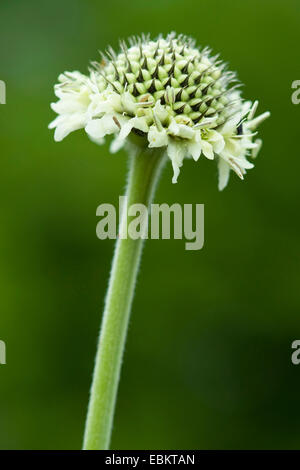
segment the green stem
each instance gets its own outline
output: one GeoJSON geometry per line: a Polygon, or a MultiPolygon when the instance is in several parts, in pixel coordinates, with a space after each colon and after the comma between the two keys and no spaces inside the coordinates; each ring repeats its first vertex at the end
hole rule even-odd
{"type": "MultiPolygon", "coordinates": [[[[87,417],[84,440],[84,450],[105,450],[109,448],[115,406],[121,366],[125,343],[130,312],[143,244],[143,239],[134,240],[128,237],[127,239],[118,239],[116,245],[104,311],[94,371],[87,417]]],[[[156,184],[158,180],[163,160],[163,154],[157,150],[152,151],[143,149],[131,159],[128,184],[126,193],[128,200],[128,206],[135,203],[141,203],[148,207],[151,203],[156,184]]]]}

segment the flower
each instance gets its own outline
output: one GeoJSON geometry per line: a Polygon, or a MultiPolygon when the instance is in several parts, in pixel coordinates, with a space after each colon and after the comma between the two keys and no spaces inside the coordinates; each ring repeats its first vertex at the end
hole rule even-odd
{"type": "Polygon", "coordinates": [[[55,93],[59,100],[57,103],[52,103],[50,107],[59,115],[54,121],[50,123],[49,128],[56,128],[54,137],[56,141],[61,141],[71,132],[85,127],[89,120],[89,116],[88,109],[91,102],[91,90],[88,77],[76,71],[77,72],[66,72],[58,77],[60,83],[55,86],[55,93]]]}
{"type": "Polygon", "coordinates": [[[249,156],[255,158],[262,144],[261,140],[255,138],[257,126],[270,115],[268,111],[254,118],[258,102],[243,101],[235,73],[228,71],[226,65],[213,56],[208,48],[198,49],[192,39],[172,33],[166,38],[160,37],[154,41],[145,36],[131,39],[128,46],[121,41],[121,51],[117,54],[110,48],[101,62],[93,62],[88,76],[77,72],[66,72],[59,77],[59,84],[55,86],[55,94],[60,100],[51,107],[59,115],[48,127],[55,128],[55,140],[60,141],[72,131],[83,128],[91,139],[97,143],[102,144],[106,135],[113,134],[114,138],[111,144],[111,152],[115,152],[129,143],[133,134],[140,136],[140,144],[153,148],[163,148],[173,165],[173,183],[176,183],[184,158],[189,157],[197,161],[201,155],[210,160],[217,159],[219,174],[219,189],[222,190],[227,184],[232,169],[242,180],[247,169],[253,168],[253,164],[247,160],[249,156]]]}

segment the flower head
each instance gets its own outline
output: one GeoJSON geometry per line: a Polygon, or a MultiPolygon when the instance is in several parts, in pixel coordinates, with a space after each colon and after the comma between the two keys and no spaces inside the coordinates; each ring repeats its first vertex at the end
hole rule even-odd
{"type": "Polygon", "coordinates": [[[247,170],[254,166],[247,160],[248,156],[256,157],[262,143],[261,139],[255,139],[257,126],[269,116],[268,112],[254,118],[258,102],[242,101],[235,73],[228,71],[226,65],[211,55],[210,50],[206,48],[199,50],[190,38],[172,33],[165,39],[161,37],[154,41],[144,36],[140,39],[131,39],[129,46],[122,42],[120,51],[117,55],[111,48],[100,62],[92,62],[93,67],[87,76],[77,72],[67,72],[59,77],[59,83],[54,88],[59,101],[51,106],[58,116],[48,127],[55,128],[55,140],[60,141],[73,131],[84,127],[91,140],[102,144],[106,135],[113,134],[115,137],[111,144],[111,151],[115,152],[123,146],[128,144],[133,134],[140,136],[140,143],[151,148],[164,148],[173,165],[173,183],[176,183],[184,157],[190,157],[197,161],[202,154],[209,159],[218,161],[219,175],[219,190],[223,189],[228,181],[231,169],[242,179],[247,170]]]}

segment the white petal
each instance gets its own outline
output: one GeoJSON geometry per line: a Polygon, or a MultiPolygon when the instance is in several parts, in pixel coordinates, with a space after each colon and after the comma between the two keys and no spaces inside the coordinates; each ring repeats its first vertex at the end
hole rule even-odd
{"type": "Polygon", "coordinates": [[[219,157],[218,166],[219,176],[218,189],[221,191],[227,186],[230,174],[230,167],[226,161],[224,159],[220,158],[219,157]]]}
{"type": "Polygon", "coordinates": [[[54,138],[56,142],[62,141],[64,138],[72,132],[80,129],[84,127],[86,123],[86,117],[81,114],[76,114],[72,115],[65,115],[60,116],[54,121],[49,125],[53,128],[55,124],[56,128],[54,138]]]}
{"type": "Polygon", "coordinates": [[[221,128],[221,133],[224,135],[228,135],[235,134],[237,128],[239,124],[243,119],[249,113],[251,105],[250,101],[247,102],[246,101],[242,107],[242,109],[237,112],[227,121],[225,123],[221,128]]]}
{"type": "Polygon", "coordinates": [[[263,142],[261,139],[257,139],[255,142],[256,146],[257,147],[253,148],[252,154],[252,158],[255,159],[257,157],[260,150],[262,146],[263,142]]]}
{"type": "Polygon", "coordinates": [[[168,143],[168,137],[166,132],[164,128],[162,131],[158,131],[156,127],[157,126],[151,126],[150,131],[149,129],[148,135],[149,147],[159,147],[166,146],[168,143]]]}
{"type": "Polygon", "coordinates": [[[66,126],[62,124],[58,126],[57,126],[55,130],[54,137],[55,142],[60,142],[72,132],[72,129],[71,129],[66,126]]]}
{"type": "Polygon", "coordinates": [[[115,153],[117,152],[124,146],[125,140],[119,139],[119,137],[117,137],[111,142],[110,147],[110,151],[111,153],[115,153]]]}
{"type": "Polygon", "coordinates": [[[71,114],[77,112],[81,112],[85,113],[87,109],[88,105],[88,103],[84,104],[79,102],[74,95],[68,94],[68,95],[64,97],[55,103],[51,103],[51,108],[58,114],[71,114]]]}
{"type": "Polygon", "coordinates": [[[126,111],[127,111],[131,114],[135,114],[137,105],[136,101],[134,100],[132,96],[129,92],[126,92],[122,95],[121,100],[122,104],[126,111]]]}
{"type": "Polygon", "coordinates": [[[197,161],[201,155],[202,150],[202,146],[200,141],[193,141],[189,143],[188,144],[188,151],[189,153],[195,161],[197,161]]]}
{"type": "Polygon", "coordinates": [[[242,106],[242,109],[241,114],[242,114],[241,118],[242,118],[250,113],[252,109],[252,102],[250,101],[245,101],[242,106]]]}
{"type": "Polygon", "coordinates": [[[227,138],[226,141],[226,152],[232,156],[237,157],[242,153],[244,153],[242,148],[240,140],[231,138],[227,138]]]}
{"type": "Polygon", "coordinates": [[[206,158],[213,160],[214,158],[214,154],[212,145],[208,142],[206,140],[202,140],[202,151],[206,158]]]}
{"type": "Polygon", "coordinates": [[[174,104],[175,100],[175,91],[173,87],[169,86],[167,86],[165,94],[165,99],[167,104],[171,106],[174,104]]]}
{"type": "Polygon", "coordinates": [[[105,141],[105,139],[103,138],[92,138],[89,134],[88,136],[92,142],[93,142],[98,145],[103,145],[105,141]]]}
{"type": "Polygon", "coordinates": [[[115,121],[113,115],[105,115],[100,119],[94,119],[89,121],[85,128],[86,131],[92,139],[101,139],[106,135],[114,133],[116,133],[119,129],[116,122],[115,121]]]}
{"type": "Polygon", "coordinates": [[[193,139],[195,136],[195,131],[191,127],[184,124],[179,124],[175,122],[174,119],[168,128],[168,132],[173,135],[176,136],[187,139],[193,139]]]}
{"type": "Polygon", "coordinates": [[[130,119],[124,124],[122,126],[120,133],[120,139],[123,140],[127,137],[133,128],[135,128],[144,132],[148,132],[148,126],[145,118],[141,117],[142,118],[135,117],[131,119],[130,119]]]}
{"type": "Polygon", "coordinates": [[[248,120],[252,120],[256,112],[259,102],[256,100],[253,104],[248,115],[248,120]]]}
{"type": "Polygon", "coordinates": [[[233,170],[239,177],[239,178],[243,180],[244,169],[239,166],[239,165],[233,157],[229,157],[227,161],[228,161],[228,163],[233,170]]]}
{"type": "Polygon", "coordinates": [[[167,148],[167,153],[169,157],[171,160],[174,174],[172,180],[172,184],[177,183],[177,179],[180,172],[180,168],[182,165],[183,159],[185,155],[185,148],[183,144],[181,143],[176,142],[170,139],[170,141],[167,148]]]}
{"type": "Polygon", "coordinates": [[[242,118],[242,117],[241,113],[237,113],[222,126],[221,127],[221,131],[223,135],[229,135],[234,134],[238,125],[242,118]]]}
{"type": "Polygon", "coordinates": [[[257,148],[257,144],[253,142],[252,142],[249,140],[243,139],[241,142],[244,149],[255,149],[257,148]]]}
{"type": "Polygon", "coordinates": [[[91,95],[91,103],[88,110],[91,116],[92,117],[96,116],[102,113],[113,113],[114,111],[118,112],[122,111],[121,101],[120,97],[117,93],[111,92],[109,94],[101,93],[91,95]]]}
{"type": "Polygon", "coordinates": [[[49,125],[49,128],[56,128],[54,137],[56,141],[61,141],[71,132],[82,128],[87,124],[88,118],[87,110],[90,103],[90,99],[91,89],[87,86],[88,78],[78,72],[66,72],[59,76],[59,83],[55,87],[55,94],[59,97],[59,101],[51,104],[51,108],[60,115],[49,125]]]}
{"type": "Polygon", "coordinates": [[[49,122],[48,129],[52,129],[55,128],[58,124],[59,126],[59,122],[61,121],[61,116],[57,116],[50,124],[49,122]]]}
{"type": "Polygon", "coordinates": [[[218,116],[214,116],[216,117],[208,118],[204,118],[198,123],[193,127],[196,128],[201,128],[208,127],[208,128],[212,125],[213,125],[216,120],[218,116]]]}
{"type": "Polygon", "coordinates": [[[161,105],[160,99],[159,102],[158,100],[153,108],[153,111],[161,122],[165,122],[166,118],[167,119],[169,114],[168,113],[165,107],[161,105]]]}
{"type": "Polygon", "coordinates": [[[225,141],[223,137],[219,132],[212,130],[208,132],[208,137],[207,137],[209,142],[213,147],[214,152],[219,153],[224,149],[225,145],[225,141]]]}
{"type": "Polygon", "coordinates": [[[271,113],[270,112],[266,112],[247,122],[247,127],[251,130],[256,129],[258,126],[259,125],[271,115],[271,113]]]}
{"type": "Polygon", "coordinates": [[[248,161],[246,158],[242,157],[240,158],[234,158],[235,162],[243,169],[252,169],[254,166],[254,164],[248,161]]]}

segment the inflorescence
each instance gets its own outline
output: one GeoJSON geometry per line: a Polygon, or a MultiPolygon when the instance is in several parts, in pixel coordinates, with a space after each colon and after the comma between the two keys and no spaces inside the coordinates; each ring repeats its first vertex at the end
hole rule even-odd
{"type": "Polygon", "coordinates": [[[123,146],[132,145],[131,137],[134,133],[140,136],[140,145],[152,148],[164,148],[172,163],[174,174],[172,182],[176,183],[184,157],[192,157],[196,162],[202,153],[208,159],[218,161],[219,175],[219,189],[223,189],[227,184],[231,168],[242,179],[247,169],[253,168],[253,164],[247,160],[248,156],[255,158],[261,146],[261,140],[256,138],[256,127],[269,116],[268,112],[254,118],[258,102],[242,101],[236,74],[227,70],[227,66],[215,56],[211,56],[211,51],[207,48],[199,50],[191,38],[172,33],[165,39],[161,37],[154,41],[145,36],[130,39],[128,47],[124,42],[120,42],[121,50],[117,53],[110,47],[100,62],[93,62],[88,76],[77,72],[66,72],[59,77],[59,83],[54,88],[59,101],[51,106],[58,116],[48,127],[55,128],[55,140],[59,141],[75,130],[84,128],[91,139],[99,144],[103,143],[105,135],[112,134],[116,135],[111,144],[111,151],[115,152],[123,146]]]}

